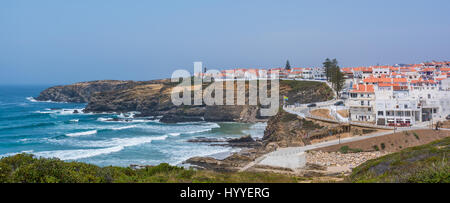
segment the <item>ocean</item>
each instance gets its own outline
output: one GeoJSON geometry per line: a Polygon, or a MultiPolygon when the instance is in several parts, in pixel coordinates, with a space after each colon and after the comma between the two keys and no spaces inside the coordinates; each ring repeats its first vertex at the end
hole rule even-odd
{"type": "Polygon", "coordinates": [[[172,165],[179,165],[186,159],[196,156],[209,156],[221,159],[232,153],[241,150],[235,148],[216,146],[211,146],[207,143],[196,143],[186,141],[197,137],[220,138],[234,138],[249,134],[256,138],[262,138],[266,124],[262,123],[252,124],[234,123],[192,122],[188,123],[168,124],[160,123],[157,118],[138,118],[133,113],[125,114],[103,114],[81,113],[86,104],[48,102],[38,102],[32,98],[49,86],[0,86],[0,157],[9,156],[19,153],[30,153],[38,157],[55,158],[67,161],[78,161],[103,166],[156,165],[162,163],[168,163],[172,165]],[[130,121],[107,121],[113,118],[126,118],[130,121]]]}

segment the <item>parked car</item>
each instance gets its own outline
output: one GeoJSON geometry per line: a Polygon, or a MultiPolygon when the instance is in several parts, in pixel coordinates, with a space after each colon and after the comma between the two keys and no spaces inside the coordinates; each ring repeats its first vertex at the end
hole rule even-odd
{"type": "Polygon", "coordinates": [[[450,115],[447,115],[446,120],[450,120],[450,115]]]}
{"type": "Polygon", "coordinates": [[[343,101],[339,101],[334,104],[336,106],[344,106],[344,102],[343,101]]]}
{"type": "Polygon", "coordinates": [[[310,104],[308,104],[307,107],[314,107],[318,106],[314,103],[310,104]]]}

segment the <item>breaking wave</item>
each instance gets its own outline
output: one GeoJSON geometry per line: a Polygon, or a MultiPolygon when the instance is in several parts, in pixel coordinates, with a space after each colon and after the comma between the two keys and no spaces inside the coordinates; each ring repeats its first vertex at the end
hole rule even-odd
{"type": "Polygon", "coordinates": [[[155,140],[165,140],[168,136],[161,136],[157,137],[148,137],[126,138],[114,138],[110,140],[104,141],[89,141],[75,142],[79,145],[83,145],[85,147],[103,147],[105,148],[91,149],[62,150],[47,151],[32,153],[40,157],[51,158],[55,157],[63,160],[73,160],[87,158],[107,154],[118,152],[122,150],[127,147],[135,146],[147,143],[150,143],[155,140]]]}
{"type": "Polygon", "coordinates": [[[92,130],[90,131],[80,132],[74,133],[70,133],[66,134],[66,136],[71,137],[75,137],[89,135],[97,134],[98,131],[96,130],[92,130]]]}
{"type": "Polygon", "coordinates": [[[126,129],[135,128],[138,126],[136,125],[129,125],[131,126],[126,126],[120,127],[110,128],[113,130],[122,130],[126,129]]]}

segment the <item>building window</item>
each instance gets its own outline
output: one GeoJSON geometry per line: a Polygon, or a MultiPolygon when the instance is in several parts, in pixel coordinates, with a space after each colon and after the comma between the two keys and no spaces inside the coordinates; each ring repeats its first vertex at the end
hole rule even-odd
{"type": "Polygon", "coordinates": [[[361,106],[365,105],[364,104],[364,101],[361,101],[361,106]]]}
{"type": "Polygon", "coordinates": [[[382,111],[378,111],[378,115],[381,116],[385,115],[384,114],[384,112],[382,111]]]}

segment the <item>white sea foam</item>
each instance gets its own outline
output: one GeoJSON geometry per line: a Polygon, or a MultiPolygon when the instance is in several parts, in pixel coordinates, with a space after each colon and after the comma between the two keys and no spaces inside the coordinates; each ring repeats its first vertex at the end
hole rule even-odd
{"type": "Polygon", "coordinates": [[[32,97],[26,97],[27,100],[31,102],[40,102],[36,100],[32,97]]]}
{"type": "Polygon", "coordinates": [[[257,138],[262,138],[264,135],[265,128],[267,127],[267,123],[263,122],[259,122],[261,123],[256,123],[249,127],[249,129],[241,131],[245,134],[250,134],[252,137],[257,138]]]}
{"type": "Polygon", "coordinates": [[[228,153],[234,152],[233,151],[233,149],[229,147],[207,146],[209,145],[196,145],[195,147],[186,145],[185,146],[181,146],[168,148],[161,148],[160,151],[166,154],[170,157],[167,161],[169,163],[173,165],[181,164],[184,161],[192,157],[205,157],[207,156],[214,157],[215,154],[228,153]]]}
{"type": "Polygon", "coordinates": [[[24,138],[23,139],[19,139],[19,142],[27,142],[31,139],[24,138]]]}
{"type": "Polygon", "coordinates": [[[58,110],[45,109],[45,111],[35,111],[34,113],[50,114],[65,115],[92,115],[92,113],[84,113],[84,108],[78,108],[76,109],[56,109],[58,110]],[[74,112],[78,112],[79,113],[74,113],[74,112]]]}
{"type": "Polygon", "coordinates": [[[114,130],[122,130],[126,129],[135,128],[138,126],[136,125],[130,125],[130,126],[116,127],[111,129],[114,130]]]}
{"type": "Polygon", "coordinates": [[[169,133],[170,136],[175,136],[173,137],[179,136],[182,134],[180,133],[169,133]]]}
{"type": "MultiPolygon", "coordinates": [[[[165,140],[168,136],[160,136],[156,137],[146,137],[124,138],[114,138],[110,140],[104,141],[82,141],[72,142],[75,146],[90,147],[103,147],[98,149],[88,149],[68,150],[64,150],[46,151],[34,153],[35,155],[43,157],[54,157],[58,158],[62,160],[72,160],[92,157],[105,154],[108,154],[121,151],[126,147],[136,146],[141,144],[150,143],[156,140],[165,140]]],[[[61,142],[65,143],[67,140],[63,141],[59,140],[52,140],[55,142],[61,142]]]]}
{"type": "Polygon", "coordinates": [[[51,114],[55,112],[47,111],[36,111],[33,113],[47,114],[51,114]]]}
{"type": "Polygon", "coordinates": [[[35,99],[32,97],[26,97],[27,100],[31,102],[35,102],[48,103],[68,103],[66,102],[58,102],[49,100],[45,101],[39,101],[35,99]]]}
{"type": "Polygon", "coordinates": [[[159,119],[151,120],[142,119],[138,119],[122,118],[119,115],[119,118],[123,119],[127,119],[125,120],[112,120],[115,118],[105,118],[101,117],[97,119],[97,121],[104,122],[109,122],[126,123],[148,123],[152,122],[155,123],[159,123],[159,119]]]}
{"type": "Polygon", "coordinates": [[[79,119],[71,119],[70,122],[79,122],[79,119]]]}
{"type": "Polygon", "coordinates": [[[75,137],[89,135],[97,134],[97,130],[93,130],[89,131],[74,133],[69,133],[65,135],[71,137],[75,137]]]}
{"type": "Polygon", "coordinates": [[[63,150],[47,151],[32,153],[40,157],[51,158],[55,157],[63,160],[73,160],[78,159],[87,158],[104,154],[108,154],[116,152],[118,152],[124,149],[124,147],[122,146],[118,146],[114,147],[97,149],[90,149],[68,150],[63,150]]]}
{"type": "Polygon", "coordinates": [[[1,154],[0,157],[0,158],[12,156],[19,154],[24,153],[30,154],[33,153],[33,150],[24,150],[24,151],[12,153],[1,154]]]}
{"type": "Polygon", "coordinates": [[[139,119],[135,119],[135,120],[130,121],[132,122],[141,123],[145,123],[149,122],[158,123],[160,122],[160,119],[148,120],[139,119]]]}
{"type": "Polygon", "coordinates": [[[212,129],[213,128],[209,128],[205,129],[198,130],[186,132],[183,134],[195,134],[205,132],[211,131],[212,129]]]}
{"type": "Polygon", "coordinates": [[[96,120],[98,121],[103,121],[101,122],[107,121],[113,118],[103,118],[101,117],[96,120]]]}
{"type": "Polygon", "coordinates": [[[61,139],[47,139],[48,142],[54,144],[62,145],[66,145],[74,147],[89,147],[106,148],[111,147],[122,146],[126,147],[138,145],[146,143],[150,143],[153,141],[159,140],[163,140],[167,139],[168,135],[163,135],[165,136],[146,137],[142,137],[122,138],[114,138],[106,140],[96,140],[98,141],[90,140],[92,141],[84,140],[61,139]]]}

